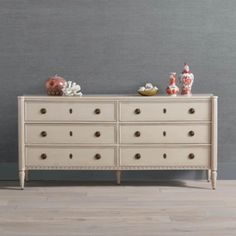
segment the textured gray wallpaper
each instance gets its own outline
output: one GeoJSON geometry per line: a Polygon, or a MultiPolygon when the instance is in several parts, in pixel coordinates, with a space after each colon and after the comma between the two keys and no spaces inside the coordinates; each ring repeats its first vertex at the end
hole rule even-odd
{"type": "Polygon", "coordinates": [[[139,86],[148,81],[156,84],[163,92],[168,82],[168,73],[174,71],[180,73],[184,62],[188,62],[195,76],[195,82],[193,86],[193,93],[213,93],[219,96],[219,178],[236,178],[236,159],[235,155],[236,143],[236,47],[236,0],[230,0],[120,0],[0,0],[0,79],[1,83],[0,124],[0,162],[17,162],[17,96],[24,94],[44,94],[44,82],[47,77],[56,73],[64,77],[68,80],[74,80],[80,84],[84,93],[134,93],[139,86]]]}

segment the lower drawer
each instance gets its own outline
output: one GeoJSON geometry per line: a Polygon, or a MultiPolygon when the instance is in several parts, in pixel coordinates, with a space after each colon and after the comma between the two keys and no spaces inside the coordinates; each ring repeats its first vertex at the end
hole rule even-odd
{"type": "Polygon", "coordinates": [[[206,168],[210,167],[210,146],[192,147],[180,147],[176,146],[174,147],[132,147],[124,147],[120,149],[120,166],[147,166],[174,167],[206,167],[206,168]]]}
{"type": "Polygon", "coordinates": [[[32,166],[47,167],[68,167],[79,166],[84,167],[88,166],[92,167],[111,166],[115,166],[116,163],[115,148],[111,147],[107,148],[103,147],[99,148],[100,147],[85,147],[87,148],[79,147],[38,147],[26,147],[26,166],[28,167],[32,166]]]}

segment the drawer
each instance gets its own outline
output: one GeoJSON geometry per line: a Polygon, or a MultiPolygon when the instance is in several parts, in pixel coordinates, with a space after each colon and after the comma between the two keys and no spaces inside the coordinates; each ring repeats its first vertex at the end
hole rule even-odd
{"type": "Polygon", "coordinates": [[[25,105],[25,117],[26,121],[116,121],[115,108],[115,104],[112,102],[37,102],[27,101],[25,105]]]}
{"type": "Polygon", "coordinates": [[[121,143],[138,143],[136,144],[143,143],[197,143],[201,143],[205,144],[210,143],[210,124],[161,124],[139,125],[127,125],[123,124],[120,128],[121,132],[120,139],[121,143]]]}
{"type": "Polygon", "coordinates": [[[170,166],[174,168],[177,167],[185,167],[190,166],[188,167],[196,166],[208,168],[210,167],[210,148],[206,146],[204,147],[180,147],[176,146],[177,147],[155,147],[149,148],[145,147],[139,148],[133,147],[129,147],[121,148],[120,153],[121,153],[120,162],[121,166],[157,166],[164,167],[170,166]]]}
{"type": "Polygon", "coordinates": [[[79,166],[83,167],[109,166],[115,166],[116,161],[115,156],[115,148],[96,148],[92,147],[86,148],[80,147],[82,148],[64,147],[60,148],[56,147],[26,147],[26,166],[49,167],[68,167],[79,166]]]}
{"type": "Polygon", "coordinates": [[[171,102],[169,101],[161,103],[162,102],[143,102],[139,103],[133,102],[124,102],[120,104],[120,120],[123,121],[172,121],[181,120],[186,121],[211,120],[211,116],[210,101],[206,100],[207,101],[200,101],[192,102],[194,101],[182,102],[171,102]]]}
{"type": "Polygon", "coordinates": [[[56,144],[54,143],[62,144],[76,143],[87,144],[85,143],[92,144],[111,144],[115,143],[115,126],[111,124],[102,125],[100,124],[58,124],[28,124],[25,126],[26,140],[26,144],[56,144]]]}

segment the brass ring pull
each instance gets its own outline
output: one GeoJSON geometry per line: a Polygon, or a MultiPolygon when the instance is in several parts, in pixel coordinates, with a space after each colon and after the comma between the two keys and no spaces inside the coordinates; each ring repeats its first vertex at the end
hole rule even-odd
{"type": "Polygon", "coordinates": [[[190,159],[194,159],[195,155],[192,153],[190,153],[188,157],[190,159]]]}
{"type": "Polygon", "coordinates": [[[43,159],[43,160],[47,158],[47,155],[44,153],[41,154],[41,159],[43,159]]]}
{"type": "Polygon", "coordinates": [[[194,108],[190,108],[189,111],[190,114],[194,114],[195,113],[195,109],[194,108]]]}
{"type": "Polygon", "coordinates": [[[46,137],[47,136],[47,132],[46,131],[42,131],[41,134],[42,137],[46,137]]]}
{"type": "Polygon", "coordinates": [[[41,108],[40,111],[41,114],[46,114],[47,112],[46,108],[41,108]]]}
{"type": "Polygon", "coordinates": [[[135,137],[140,137],[141,136],[141,132],[139,131],[137,131],[134,133],[135,137]]]}
{"type": "Polygon", "coordinates": [[[134,159],[138,159],[137,160],[141,158],[141,154],[140,153],[136,153],[134,157],[136,158],[134,159]]]}
{"type": "Polygon", "coordinates": [[[99,114],[101,113],[101,110],[98,108],[97,107],[94,111],[94,113],[98,115],[99,114]]]}
{"type": "Polygon", "coordinates": [[[189,133],[189,137],[190,135],[191,137],[195,135],[194,131],[190,130],[192,131],[189,131],[188,135],[189,133]]]}
{"type": "Polygon", "coordinates": [[[101,154],[97,153],[98,154],[95,154],[94,158],[97,160],[101,159],[101,154]]]}
{"type": "Polygon", "coordinates": [[[139,108],[136,108],[134,112],[134,113],[138,115],[139,113],[140,115],[141,111],[139,108]]]}
{"type": "Polygon", "coordinates": [[[94,137],[100,137],[101,135],[102,134],[98,131],[96,131],[94,135],[96,136],[94,137]]]}

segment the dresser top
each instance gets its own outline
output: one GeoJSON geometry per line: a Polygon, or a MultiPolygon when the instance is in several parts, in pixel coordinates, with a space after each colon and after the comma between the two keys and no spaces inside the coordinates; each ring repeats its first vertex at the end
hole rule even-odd
{"type": "Polygon", "coordinates": [[[84,95],[80,97],[78,96],[55,96],[35,95],[30,95],[18,96],[19,99],[32,100],[54,100],[58,101],[63,100],[71,100],[69,101],[76,100],[128,100],[160,100],[164,99],[164,100],[168,99],[175,100],[180,100],[209,99],[214,97],[218,98],[212,94],[196,94],[189,96],[184,95],[172,96],[165,95],[147,96],[142,96],[138,94],[94,94],[92,95],[84,95]]]}

